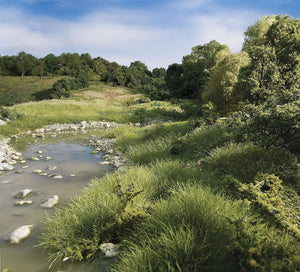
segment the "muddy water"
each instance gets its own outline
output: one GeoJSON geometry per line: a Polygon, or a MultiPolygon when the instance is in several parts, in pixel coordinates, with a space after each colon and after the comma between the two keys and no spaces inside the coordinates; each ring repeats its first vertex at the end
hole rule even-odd
{"type": "Polygon", "coordinates": [[[47,253],[36,247],[37,241],[41,231],[41,223],[46,213],[53,214],[56,207],[64,207],[69,199],[79,193],[89,182],[92,177],[102,177],[106,172],[112,170],[107,166],[98,165],[102,160],[101,153],[96,155],[91,154],[93,147],[85,145],[83,139],[79,138],[71,140],[61,139],[44,142],[40,141],[32,144],[22,151],[24,158],[38,157],[40,161],[34,161],[26,160],[26,164],[16,164],[15,170],[4,174],[0,176],[0,237],[3,238],[11,230],[22,225],[33,224],[35,226],[30,236],[28,237],[19,244],[10,244],[2,238],[0,242],[0,272],[7,268],[9,272],[19,272],[28,271],[32,272],[55,271],[83,271],[87,272],[98,271],[104,271],[107,260],[99,260],[94,264],[61,264],[48,270],[47,253]],[[29,205],[19,206],[13,205],[17,199],[12,196],[14,192],[18,191],[25,188],[29,188],[35,191],[26,198],[34,201],[29,205]],[[41,201],[55,194],[59,196],[59,202],[53,209],[47,209],[40,207],[41,201]],[[47,174],[47,176],[43,176],[33,173],[34,170],[41,170],[47,174]],[[50,175],[62,175],[63,179],[55,179],[50,175]],[[52,157],[53,159],[47,161],[45,157],[52,157]],[[21,173],[16,173],[16,171],[21,171],[21,173]]]}

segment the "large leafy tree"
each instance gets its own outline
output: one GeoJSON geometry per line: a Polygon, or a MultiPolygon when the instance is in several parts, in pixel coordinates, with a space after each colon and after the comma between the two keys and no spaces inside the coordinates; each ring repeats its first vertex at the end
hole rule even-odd
{"type": "Polygon", "coordinates": [[[176,97],[193,98],[201,98],[201,95],[204,90],[204,86],[210,75],[210,70],[215,64],[215,57],[218,52],[222,50],[229,50],[227,46],[221,44],[214,40],[213,40],[208,43],[203,45],[199,45],[192,48],[192,53],[183,57],[182,64],[176,64],[170,65],[167,71],[166,82],[170,92],[170,94],[176,97]]]}
{"type": "Polygon", "coordinates": [[[249,55],[245,52],[243,52],[232,54],[226,51],[220,51],[216,57],[216,65],[211,69],[211,73],[210,78],[208,82],[202,95],[202,98],[205,103],[212,102],[214,106],[215,110],[224,114],[236,110],[237,104],[236,100],[233,94],[233,86],[237,81],[240,70],[240,68],[248,64],[249,60],[249,55]]]}
{"type": "Polygon", "coordinates": [[[249,65],[242,69],[237,83],[234,89],[234,93],[238,96],[243,103],[248,104],[243,110],[241,119],[244,123],[243,130],[247,132],[248,138],[254,141],[268,146],[271,145],[282,146],[299,155],[300,137],[300,129],[299,125],[300,113],[300,68],[299,64],[300,58],[300,23],[299,19],[295,20],[289,16],[276,16],[274,22],[269,28],[265,35],[265,42],[262,44],[254,45],[248,49],[251,60],[249,65]]]}

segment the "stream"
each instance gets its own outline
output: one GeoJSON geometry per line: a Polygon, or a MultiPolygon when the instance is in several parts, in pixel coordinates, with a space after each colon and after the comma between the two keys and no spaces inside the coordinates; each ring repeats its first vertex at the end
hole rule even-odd
{"type": "Polygon", "coordinates": [[[71,139],[61,137],[53,139],[38,140],[23,147],[21,151],[26,162],[22,164],[18,163],[13,171],[6,172],[0,175],[0,237],[2,238],[0,242],[0,271],[15,272],[72,271],[78,272],[81,271],[89,272],[98,271],[104,271],[106,265],[112,261],[100,259],[93,263],[86,263],[74,264],[66,263],[55,265],[49,270],[48,268],[50,264],[47,260],[47,253],[40,248],[36,247],[38,242],[38,238],[42,231],[41,226],[46,214],[50,215],[54,214],[55,209],[64,207],[69,199],[79,194],[82,189],[88,184],[91,178],[96,177],[100,178],[109,171],[111,171],[111,166],[107,165],[100,165],[99,162],[103,161],[103,153],[92,154],[93,147],[86,144],[83,136],[78,136],[71,139]],[[33,224],[34,226],[32,233],[18,244],[12,244],[4,239],[5,235],[10,231],[19,226],[33,224]],[[33,203],[16,207],[15,203],[18,199],[13,196],[13,193],[26,188],[34,190],[27,198],[33,201],[33,203]],[[59,195],[59,203],[53,208],[44,208],[40,207],[41,202],[54,195],[59,195]],[[34,170],[41,170],[42,174],[35,174],[34,170]],[[29,159],[33,157],[39,158],[35,161],[29,159]]]}

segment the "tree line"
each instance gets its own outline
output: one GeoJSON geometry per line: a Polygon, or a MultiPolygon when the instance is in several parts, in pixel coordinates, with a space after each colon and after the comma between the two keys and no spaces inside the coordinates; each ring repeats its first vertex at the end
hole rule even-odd
{"type": "Polygon", "coordinates": [[[93,58],[88,54],[64,53],[59,56],[51,54],[39,59],[22,51],[16,56],[0,56],[0,74],[15,76],[46,76],[57,75],[75,77],[74,81],[63,79],[53,85],[52,98],[58,98],[62,95],[66,95],[68,90],[87,86],[90,79],[136,89],[145,93],[152,99],[160,100],[171,99],[195,99],[199,100],[198,115],[203,116],[230,116],[234,113],[238,118],[234,125],[239,125],[246,133],[241,133],[240,137],[249,137],[252,141],[262,142],[267,145],[282,145],[293,151],[299,145],[299,133],[300,53],[300,19],[294,19],[290,16],[272,15],[260,19],[246,30],[244,42],[241,52],[231,53],[228,46],[213,40],[206,44],[193,47],[191,53],[182,58],[182,63],[170,64],[167,69],[161,68],[156,68],[150,71],[145,64],[139,61],[132,62],[129,66],[120,65],[115,62],[110,62],[100,57],[93,58]]]}

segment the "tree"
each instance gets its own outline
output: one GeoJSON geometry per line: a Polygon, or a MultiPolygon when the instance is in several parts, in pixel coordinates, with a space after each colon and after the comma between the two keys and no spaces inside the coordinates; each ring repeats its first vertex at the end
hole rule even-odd
{"type": "Polygon", "coordinates": [[[232,54],[228,52],[223,50],[218,53],[215,58],[217,63],[211,70],[210,78],[208,82],[202,95],[202,100],[206,103],[212,102],[215,108],[219,112],[223,113],[233,112],[237,107],[237,102],[233,94],[233,86],[237,81],[238,77],[241,67],[247,65],[249,61],[249,57],[247,53],[243,52],[232,54]]]}
{"type": "Polygon", "coordinates": [[[57,57],[53,54],[49,54],[43,58],[42,61],[44,64],[46,73],[51,74],[57,74],[60,68],[60,66],[59,57],[57,57]]]}
{"type": "Polygon", "coordinates": [[[266,34],[268,31],[270,27],[276,20],[276,16],[274,15],[269,15],[271,16],[266,16],[261,18],[253,25],[248,27],[247,31],[243,34],[245,35],[243,47],[242,51],[248,51],[251,47],[256,46],[268,45],[267,44],[267,39],[266,34]]]}

